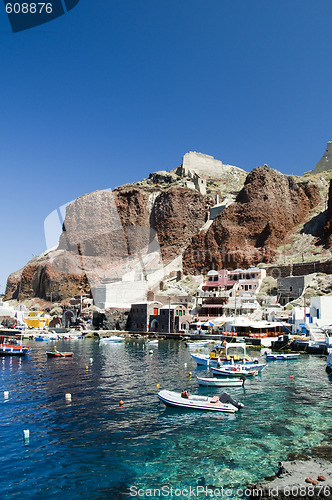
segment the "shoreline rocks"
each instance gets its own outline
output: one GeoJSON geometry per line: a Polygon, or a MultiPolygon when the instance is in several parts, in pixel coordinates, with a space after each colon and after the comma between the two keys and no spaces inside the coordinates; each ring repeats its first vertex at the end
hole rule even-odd
{"type": "Polygon", "coordinates": [[[326,499],[332,499],[332,463],[326,460],[320,459],[312,459],[308,460],[295,460],[283,462],[275,476],[270,477],[258,483],[248,485],[248,490],[252,491],[249,498],[258,498],[265,499],[278,498],[279,500],[290,499],[296,500],[298,499],[307,500],[319,498],[326,499]]]}

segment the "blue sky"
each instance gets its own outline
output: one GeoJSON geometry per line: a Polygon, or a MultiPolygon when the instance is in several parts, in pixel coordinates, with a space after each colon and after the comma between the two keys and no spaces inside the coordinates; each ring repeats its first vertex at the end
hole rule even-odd
{"type": "Polygon", "coordinates": [[[146,177],[155,170],[170,170],[180,164],[183,154],[190,150],[199,151],[249,171],[264,163],[284,173],[300,174],[313,168],[324,152],[327,141],[332,139],[331,57],[332,47],[332,4],[330,0],[278,0],[117,0],[80,0],[79,4],[66,15],[40,27],[13,34],[3,6],[0,11],[0,74],[1,106],[0,121],[1,207],[2,243],[0,249],[0,291],[4,291],[8,274],[22,267],[31,257],[45,250],[43,221],[54,209],[87,192],[116,186],[146,177]]]}

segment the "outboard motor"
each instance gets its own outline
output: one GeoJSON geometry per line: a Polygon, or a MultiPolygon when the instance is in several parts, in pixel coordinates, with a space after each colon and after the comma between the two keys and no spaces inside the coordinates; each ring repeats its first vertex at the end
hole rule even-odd
{"type": "Polygon", "coordinates": [[[237,408],[240,409],[244,407],[245,406],[241,403],[235,400],[232,397],[229,393],[225,392],[223,392],[219,398],[220,402],[227,404],[231,404],[237,408]]]}

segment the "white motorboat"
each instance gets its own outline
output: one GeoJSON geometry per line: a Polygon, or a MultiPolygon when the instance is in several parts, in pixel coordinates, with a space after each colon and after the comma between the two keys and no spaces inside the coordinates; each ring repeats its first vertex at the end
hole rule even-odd
{"type": "Polygon", "coordinates": [[[148,340],[144,343],[146,344],[154,346],[152,345],[158,345],[159,340],[157,339],[153,340],[148,340]]]}
{"type": "Polygon", "coordinates": [[[237,377],[241,378],[243,376],[247,376],[245,377],[258,375],[259,371],[259,368],[254,368],[253,366],[245,368],[239,366],[229,365],[225,365],[221,368],[211,367],[211,371],[216,375],[223,376],[237,377]]]}
{"type": "Polygon", "coordinates": [[[211,377],[207,378],[197,377],[198,384],[202,386],[221,387],[229,387],[240,386],[244,385],[245,380],[247,376],[241,376],[243,377],[223,378],[219,378],[211,377]]]}
{"type": "Polygon", "coordinates": [[[203,340],[201,341],[197,341],[187,342],[186,345],[189,349],[198,349],[206,346],[212,342],[209,340],[203,340]]]}
{"type": "Polygon", "coordinates": [[[193,395],[189,395],[185,390],[181,393],[165,390],[163,390],[158,393],[158,398],[167,406],[188,409],[233,413],[237,412],[243,405],[232,398],[228,393],[224,392],[220,397],[216,396],[211,397],[207,396],[193,395]]]}
{"type": "Polygon", "coordinates": [[[125,339],[123,337],[115,336],[109,336],[111,337],[100,338],[100,343],[105,343],[114,342],[112,343],[124,342],[125,339]]]}

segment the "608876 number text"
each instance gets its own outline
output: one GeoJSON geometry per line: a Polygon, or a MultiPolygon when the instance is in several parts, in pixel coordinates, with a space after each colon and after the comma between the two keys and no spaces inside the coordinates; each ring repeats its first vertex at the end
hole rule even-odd
{"type": "Polygon", "coordinates": [[[23,4],[15,3],[6,3],[6,12],[10,14],[13,13],[17,14],[21,13],[26,14],[33,14],[45,12],[49,14],[52,13],[53,8],[52,3],[21,3],[23,4]]]}

